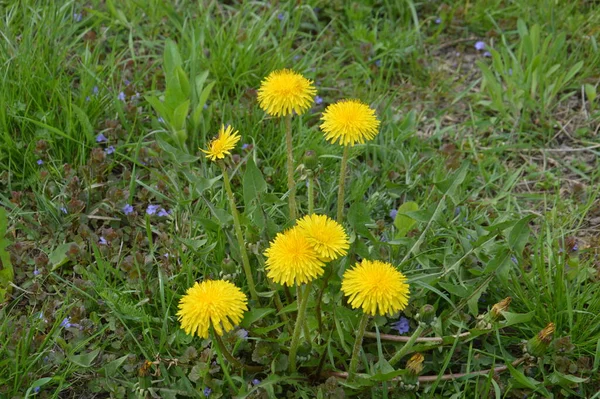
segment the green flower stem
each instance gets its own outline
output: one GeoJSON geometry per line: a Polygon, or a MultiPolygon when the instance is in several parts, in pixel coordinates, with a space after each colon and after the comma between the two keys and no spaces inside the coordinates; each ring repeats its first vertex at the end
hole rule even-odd
{"type": "Polygon", "coordinates": [[[258,301],[258,297],[255,286],[245,245],[244,237],[242,231],[236,206],[233,192],[230,183],[228,174],[225,166],[223,162],[218,162],[222,171],[224,184],[229,201],[234,223],[235,231],[242,260],[243,268],[246,276],[250,291],[251,299],[258,301]]]}
{"type": "Polygon", "coordinates": [[[234,383],[228,371],[228,367],[223,358],[223,354],[226,353],[233,358],[227,351],[222,342],[219,336],[215,333],[213,333],[214,341],[217,343],[216,348],[217,355],[219,363],[224,374],[225,378],[233,391],[233,392],[237,392],[237,388],[234,383]]]}
{"type": "Polygon", "coordinates": [[[349,155],[349,146],[345,145],[344,148],[343,155],[341,163],[339,185],[338,191],[337,206],[337,222],[342,223],[344,203],[344,193],[346,174],[347,166],[349,155]]]}
{"type": "Polygon", "coordinates": [[[289,192],[288,199],[290,218],[294,221],[297,217],[297,211],[295,195],[296,189],[294,178],[293,146],[292,144],[291,113],[285,117],[286,142],[287,158],[287,170],[288,190],[289,192]]]}
{"type": "Polygon", "coordinates": [[[310,215],[314,213],[314,173],[312,170],[308,172],[308,214],[310,215]]]}
{"type": "Polygon", "coordinates": [[[367,313],[363,313],[362,317],[359,324],[358,330],[357,330],[355,343],[353,349],[352,356],[349,368],[348,375],[348,382],[351,382],[355,375],[362,346],[363,338],[369,320],[369,316],[367,313]]]}
{"type": "Polygon", "coordinates": [[[403,357],[410,351],[413,345],[420,336],[425,328],[420,324],[419,325],[414,332],[407,343],[389,360],[389,364],[393,366],[403,357]]]}
{"type": "MultiPolygon", "coordinates": [[[[305,285],[304,294],[298,300],[298,305],[299,309],[295,325],[291,343],[289,351],[289,371],[292,373],[296,372],[296,355],[299,342],[300,334],[304,324],[305,319],[310,287],[312,286],[310,282],[305,285]]],[[[297,288],[301,291],[301,286],[297,288]]]]}
{"type": "MultiPolygon", "coordinates": [[[[309,331],[307,322],[306,317],[305,317],[303,325],[303,329],[305,338],[308,342],[310,339],[310,331],[309,331]]],[[[297,292],[298,303],[300,303],[303,296],[302,292],[301,291],[300,286],[296,286],[297,292]]],[[[305,302],[308,302],[308,297],[310,293],[309,294],[308,290],[303,294],[307,296],[307,301],[305,302]]]]}
{"type": "Polygon", "coordinates": [[[214,342],[217,344],[218,353],[223,355],[234,367],[238,368],[242,368],[250,372],[258,372],[263,370],[263,367],[259,366],[255,366],[247,365],[243,364],[230,353],[227,349],[221,337],[213,331],[214,342]]]}

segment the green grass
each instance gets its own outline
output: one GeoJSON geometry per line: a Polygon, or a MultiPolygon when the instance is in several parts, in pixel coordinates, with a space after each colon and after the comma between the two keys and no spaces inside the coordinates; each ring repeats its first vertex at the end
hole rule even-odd
{"type": "Polygon", "coordinates": [[[598,263],[598,101],[600,12],[587,1],[557,2],[553,0],[425,2],[366,1],[356,2],[165,2],[157,0],[89,2],[0,1],[0,204],[6,211],[6,229],[0,216],[0,397],[204,397],[207,387],[215,397],[348,397],[594,397],[600,388],[600,277],[598,263]],[[269,71],[289,66],[314,81],[322,102],[293,122],[297,193],[301,216],[308,212],[306,151],[317,153],[315,212],[335,216],[342,149],[325,141],[319,128],[321,111],[339,99],[358,98],[375,108],[382,127],[374,141],[351,148],[344,225],[351,238],[349,254],[334,264],[321,296],[322,278],[316,281],[307,307],[310,342],[299,347],[299,372],[288,375],[288,353],[296,310],[294,293],[268,283],[264,269],[264,252],[276,233],[293,224],[288,218],[284,124],[266,115],[257,105],[256,90],[269,71]],[[179,299],[195,281],[226,278],[249,293],[220,170],[200,153],[223,122],[238,128],[243,138],[227,163],[260,298],[241,327],[250,333],[244,340],[233,332],[224,335],[225,344],[244,362],[265,367],[257,374],[222,365],[213,341],[185,335],[176,316],[179,299]],[[417,314],[425,303],[435,306],[436,320],[425,328],[425,337],[445,337],[440,350],[420,341],[411,350],[425,355],[423,376],[441,376],[411,392],[391,377],[403,375],[408,356],[392,366],[387,362],[403,344],[365,337],[357,381],[327,379],[331,372],[347,372],[361,312],[351,309],[340,291],[342,272],[364,258],[385,260],[407,275],[411,289],[410,303],[402,314],[372,317],[366,331],[400,335],[390,326],[401,316],[409,319],[410,335],[419,325],[417,314]],[[504,365],[524,356],[522,345],[552,321],[556,325],[555,338],[543,354],[503,372],[446,379],[443,375],[474,372],[504,365]],[[513,300],[505,317],[483,332],[478,323],[496,302],[510,296],[513,300]],[[419,208],[406,216],[415,222],[408,232],[396,225],[389,212],[411,201],[419,208]],[[146,215],[149,203],[171,212],[168,218],[146,215]],[[190,83],[184,94],[169,92],[176,73],[178,85],[190,83]],[[248,188],[249,177],[265,180],[264,189],[248,188]],[[189,99],[189,111],[177,117],[172,110],[189,99]],[[477,40],[485,41],[491,58],[473,48],[477,40]],[[164,51],[180,54],[178,73],[164,51]],[[277,296],[283,301],[284,311],[274,312],[277,296]],[[471,332],[464,340],[454,340],[452,335],[471,332]],[[258,166],[259,176],[248,167],[250,159],[258,166]],[[127,203],[135,208],[130,216],[122,211],[127,203]],[[95,141],[101,132],[108,142],[95,141]],[[173,108],[165,114],[160,103],[173,108]]]}

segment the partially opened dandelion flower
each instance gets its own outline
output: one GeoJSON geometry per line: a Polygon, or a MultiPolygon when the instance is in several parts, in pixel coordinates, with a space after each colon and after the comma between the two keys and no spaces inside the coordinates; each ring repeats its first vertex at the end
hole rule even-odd
{"type": "Polygon", "coordinates": [[[234,131],[232,126],[228,125],[229,126],[222,125],[218,135],[209,144],[207,150],[201,149],[201,151],[207,154],[206,157],[213,161],[224,158],[225,156],[230,154],[232,150],[240,139],[238,131],[234,131]]]}
{"type": "Polygon", "coordinates": [[[298,221],[298,227],[317,252],[319,256],[325,261],[333,260],[345,255],[349,247],[348,237],[343,227],[338,223],[325,215],[318,215],[312,214],[304,217],[298,221]]]}
{"type": "Polygon", "coordinates": [[[207,280],[200,283],[196,282],[186,293],[179,302],[179,310],[177,314],[182,328],[187,334],[194,335],[207,339],[209,335],[209,327],[213,327],[216,334],[220,336],[225,332],[232,330],[235,326],[240,323],[247,308],[247,298],[239,288],[229,281],[219,280],[207,280]]]}
{"type": "Polygon", "coordinates": [[[393,314],[406,308],[409,297],[409,287],[406,281],[406,277],[392,265],[388,263],[379,261],[372,261],[364,259],[361,263],[357,265],[352,269],[345,272],[343,277],[341,290],[348,296],[350,305],[354,308],[362,307],[363,312],[373,316],[377,314],[382,315],[389,314],[393,314]]]}
{"type": "Polygon", "coordinates": [[[271,243],[270,247],[265,251],[266,261],[266,268],[268,277],[277,283],[291,286],[295,284],[301,284],[309,282],[315,279],[323,273],[324,263],[320,258],[313,246],[301,231],[296,227],[277,235],[271,243]]]}
{"type": "Polygon", "coordinates": [[[375,114],[375,111],[365,104],[357,100],[342,100],[327,107],[321,118],[323,122],[320,126],[325,135],[325,138],[332,143],[340,142],[338,143],[345,146],[352,146],[358,143],[362,144],[366,141],[374,138],[378,132],[378,128],[380,123],[375,114]]]}
{"type": "Polygon", "coordinates": [[[301,75],[289,69],[285,69],[271,72],[262,82],[258,92],[258,99],[260,107],[271,116],[286,116],[294,111],[299,115],[303,113],[312,105],[316,92],[313,82],[307,79],[301,75]]]}

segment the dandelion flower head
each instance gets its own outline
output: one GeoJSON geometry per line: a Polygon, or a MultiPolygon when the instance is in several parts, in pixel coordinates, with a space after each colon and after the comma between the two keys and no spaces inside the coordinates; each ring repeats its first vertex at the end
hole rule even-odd
{"type": "Polygon", "coordinates": [[[225,332],[232,330],[235,326],[240,323],[247,308],[247,298],[239,288],[229,281],[219,280],[207,280],[200,283],[196,282],[186,293],[179,302],[179,310],[177,314],[182,328],[187,334],[194,335],[207,339],[209,335],[209,327],[213,327],[216,333],[220,336],[225,332]]]}
{"type": "Polygon", "coordinates": [[[240,139],[238,131],[234,131],[232,126],[228,126],[222,125],[217,137],[214,138],[209,144],[207,150],[201,149],[201,151],[207,154],[206,157],[213,161],[224,158],[225,156],[230,154],[232,150],[240,139]]]}
{"type": "Polygon", "coordinates": [[[294,111],[299,115],[305,112],[313,103],[316,92],[313,82],[307,79],[300,74],[288,69],[271,72],[262,82],[258,92],[258,99],[260,107],[271,116],[286,116],[294,111]]]}
{"type": "Polygon", "coordinates": [[[306,283],[315,279],[323,273],[324,263],[311,243],[297,226],[282,233],[279,233],[271,243],[270,247],[265,251],[266,261],[266,268],[268,277],[278,284],[284,284],[289,286],[306,283]]]}
{"type": "Polygon", "coordinates": [[[345,146],[353,146],[358,143],[362,144],[366,141],[374,138],[378,132],[378,128],[380,123],[376,116],[375,111],[367,105],[357,100],[342,100],[327,107],[324,112],[321,119],[324,122],[319,126],[324,133],[326,139],[332,143],[340,142],[338,143],[345,146]]]}
{"type": "Polygon", "coordinates": [[[298,227],[317,252],[319,256],[325,261],[329,261],[345,255],[349,247],[348,237],[343,227],[338,223],[325,215],[320,215],[312,214],[304,217],[298,221],[298,227]]]}
{"type": "Polygon", "coordinates": [[[379,261],[372,261],[364,259],[362,262],[344,273],[341,290],[345,295],[349,297],[349,303],[354,308],[361,307],[364,312],[373,316],[377,314],[382,315],[389,314],[393,314],[406,308],[409,297],[409,287],[406,281],[406,277],[392,265],[388,263],[379,261]]]}

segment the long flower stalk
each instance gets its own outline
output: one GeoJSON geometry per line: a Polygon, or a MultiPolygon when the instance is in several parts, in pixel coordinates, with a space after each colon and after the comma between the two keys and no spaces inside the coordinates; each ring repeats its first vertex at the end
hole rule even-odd
{"type": "Polygon", "coordinates": [[[362,347],[363,337],[369,320],[369,316],[367,313],[363,313],[358,327],[355,341],[348,373],[348,381],[351,382],[355,375],[360,355],[360,351],[362,347]]]}
{"type": "Polygon", "coordinates": [[[337,219],[338,223],[342,223],[344,204],[344,194],[347,166],[349,155],[349,146],[344,146],[343,154],[341,163],[340,172],[339,184],[338,188],[337,209],[337,219]]]}
{"type": "Polygon", "coordinates": [[[292,135],[291,120],[292,115],[291,113],[285,116],[286,151],[287,153],[287,174],[288,196],[288,201],[290,218],[294,221],[297,217],[297,211],[295,193],[296,195],[296,189],[294,177],[293,145],[292,139],[292,135]]]}
{"type": "Polygon", "coordinates": [[[242,263],[250,291],[251,299],[258,301],[258,297],[252,273],[243,235],[233,192],[230,184],[229,177],[225,166],[223,162],[219,162],[222,171],[225,188],[229,200],[232,216],[233,216],[235,233],[237,237],[238,245],[242,259],[242,263]]]}
{"type": "Polygon", "coordinates": [[[396,363],[403,357],[408,354],[410,350],[416,341],[420,336],[425,328],[420,324],[419,324],[410,338],[408,342],[406,342],[404,346],[389,360],[389,364],[393,366],[396,363]]]}
{"type": "MultiPolygon", "coordinates": [[[[297,318],[295,325],[291,343],[289,351],[289,371],[292,373],[296,372],[296,358],[297,350],[299,342],[300,334],[302,330],[304,323],[306,312],[308,300],[308,293],[310,289],[311,284],[310,282],[305,285],[304,292],[299,300],[298,306],[299,308],[297,318]]],[[[300,286],[298,290],[301,290],[300,286]]]]}

